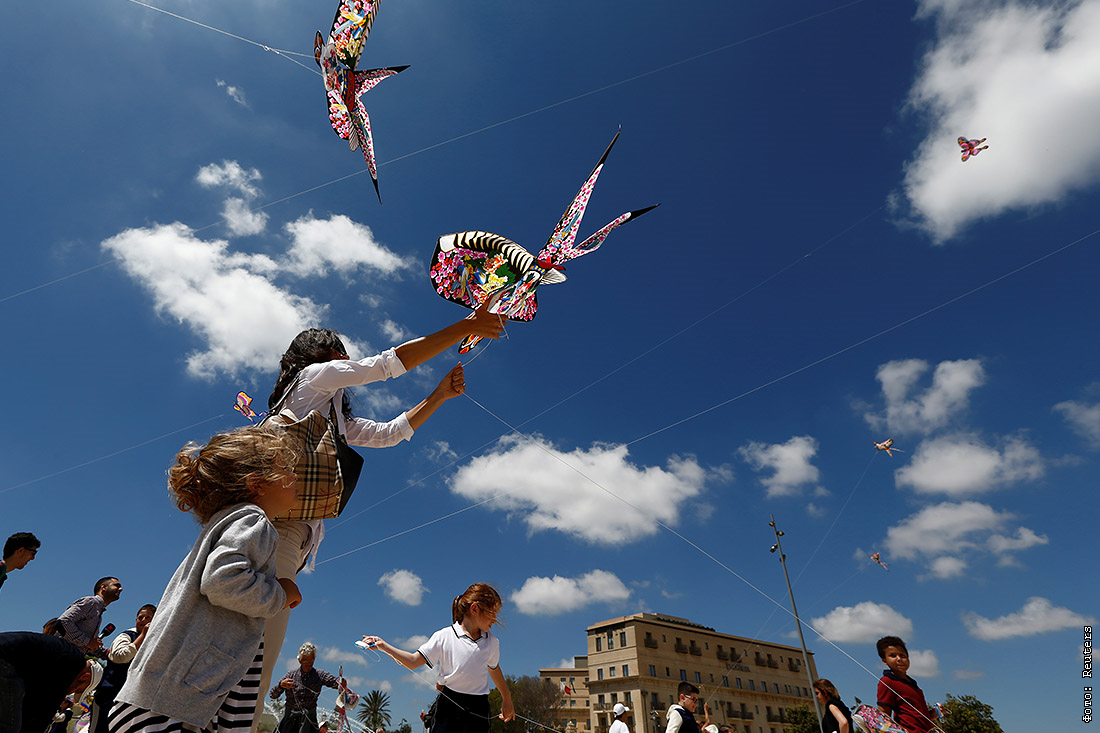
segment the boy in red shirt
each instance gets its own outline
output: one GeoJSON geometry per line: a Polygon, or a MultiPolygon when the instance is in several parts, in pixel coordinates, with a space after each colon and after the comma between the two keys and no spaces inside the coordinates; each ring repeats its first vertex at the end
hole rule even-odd
{"type": "Polygon", "coordinates": [[[887,667],[877,687],[877,703],[880,711],[893,719],[895,723],[910,733],[928,733],[934,729],[933,714],[925,700],[923,692],[916,682],[907,673],[910,664],[908,652],[903,640],[895,636],[887,636],[878,640],[876,646],[880,657],[887,667]]]}

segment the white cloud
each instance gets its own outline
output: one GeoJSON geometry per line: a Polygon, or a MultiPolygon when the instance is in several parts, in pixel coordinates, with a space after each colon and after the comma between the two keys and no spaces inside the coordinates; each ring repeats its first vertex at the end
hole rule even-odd
{"type": "Polygon", "coordinates": [[[538,437],[531,439],[508,436],[500,440],[492,452],[474,459],[457,471],[450,481],[452,491],[470,500],[481,501],[497,497],[489,506],[505,510],[522,519],[531,532],[556,530],[595,544],[621,544],[654,534],[658,530],[654,520],[675,526],[687,501],[699,495],[704,487],[706,471],[692,458],[670,457],[665,468],[654,466],[639,467],[628,461],[628,447],[619,445],[595,445],[587,450],[580,448],[567,452],[560,451],[538,437]]]}
{"type": "Polygon", "coordinates": [[[255,168],[246,170],[237,161],[225,160],[220,164],[211,164],[201,167],[196,176],[196,181],[205,188],[226,188],[241,195],[228,197],[223,204],[222,215],[231,233],[238,236],[246,236],[260,234],[265,229],[268,217],[264,212],[250,210],[250,204],[260,195],[260,190],[255,184],[263,179],[261,173],[255,168]]]}
{"type": "Polygon", "coordinates": [[[1094,448],[1100,448],[1100,402],[1091,404],[1073,401],[1065,401],[1055,405],[1053,409],[1064,417],[1074,431],[1094,448]]]}
{"type": "Polygon", "coordinates": [[[815,483],[819,478],[819,470],[809,462],[817,452],[817,442],[812,436],[795,436],[783,444],[767,444],[753,441],[739,449],[739,455],[757,471],[772,470],[772,475],[759,479],[766,488],[766,496],[770,498],[798,494],[802,485],[815,483]]]}
{"type": "Polygon", "coordinates": [[[354,691],[364,695],[368,691],[376,689],[386,693],[393,693],[393,683],[386,679],[381,680],[366,678],[359,676],[346,676],[348,687],[354,691]]]}
{"type": "Polygon", "coordinates": [[[911,635],[913,627],[912,621],[893,609],[889,605],[866,601],[852,607],[838,606],[823,617],[812,619],[812,626],[820,633],[830,640],[840,643],[856,643],[873,642],[885,635],[894,635],[904,637],[911,635]]]}
{"type": "Polygon", "coordinates": [[[414,267],[413,263],[398,256],[377,241],[368,227],[358,223],[343,215],[335,215],[327,219],[316,219],[311,213],[285,225],[285,229],[291,240],[291,246],[285,266],[289,273],[300,276],[314,276],[327,274],[330,267],[340,274],[346,275],[360,268],[367,268],[386,275],[396,275],[402,270],[414,267]]]}
{"type": "Polygon", "coordinates": [[[520,612],[529,615],[555,615],[576,610],[584,606],[600,603],[615,603],[627,600],[631,592],[615,574],[602,570],[594,570],[576,578],[568,578],[556,575],[552,577],[529,577],[520,589],[511,593],[510,600],[520,612]]]}
{"type": "Polygon", "coordinates": [[[429,461],[436,463],[448,463],[453,461],[458,458],[458,453],[452,449],[447,441],[434,441],[425,451],[429,461]]]}
{"type": "Polygon", "coordinates": [[[353,664],[368,665],[368,660],[362,654],[352,650],[345,650],[334,647],[320,647],[318,650],[318,655],[323,662],[328,662],[340,664],[353,664]]]}
{"type": "Polygon", "coordinates": [[[380,323],[379,327],[383,334],[390,340],[394,342],[402,342],[408,340],[412,334],[404,327],[389,319],[385,319],[380,323]]]}
{"type": "Polygon", "coordinates": [[[243,196],[249,199],[255,199],[261,191],[254,184],[262,179],[262,175],[256,168],[244,169],[237,161],[223,160],[222,164],[209,164],[201,168],[196,176],[196,181],[205,188],[224,187],[238,192],[243,196]]]}
{"type": "Polygon", "coordinates": [[[382,586],[387,596],[396,601],[405,605],[416,606],[421,604],[424,593],[428,592],[421,578],[409,570],[396,569],[382,575],[378,581],[378,585],[382,586]]]}
{"type": "Polygon", "coordinates": [[[555,668],[566,669],[570,669],[575,668],[575,658],[564,659],[564,658],[558,662],[555,668]]]}
{"type": "Polygon", "coordinates": [[[962,669],[954,671],[953,675],[955,679],[964,679],[966,680],[979,679],[985,676],[985,672],[981,670],[969,670],[962,669]]]}
{"type": "Polygon", "coordinates": [[[413,635],[401,641],[400,648],[411,650],[417,649],[426,643],[430,637],[426,635],[413,635]]]}
{"type": "Polygon", "coordinates": [[[824,516],[828,513],[826,508],[817,506],[814,502],[807,502],[806,509],[808,515],[813,518],[820,518],[824,516]]]}
{"type": "Polygon", "coordinates": [[[940,362],[934,370],[931,384],[920,394],[911,394],[931,365],[921,358],[889,361],[878,368],[876,378],[880,382],[885,403],[885,414],[867,413],[864,417],[873,429],[905,433],[926,433],[947,424],[950,418],[968,408],[970,392],[984,383],[986,375],[979,359],[972,359],[940,362]]]}
{"type": "Polygon", "coordinates": [[[903,186],[915,220],[937,241],[948,239],[970,223],[1008,211],[1056,202],[1070,192],[1094,183],[1100,175],[1100,131],[1094,123],[1100,116],[1100,5],[1093,0],[1050,3],[998,0],[980,3],[939,0],[922,0],[920,13],[936,17],[938,38],[923,59],[922,68],[909,96],[911,107],[930,118],[928,134],[906,167],[903,186]],[[987,138],[990,148],[972,160],[961,163],[956,137],[987,138]]]}
{"type": "Polygon", "coordinates": [[[103,248],[121,260],[123,269],[152,295],[156,310],[179,321],[206,343],[204,347],[188,355],[187,368],[190,374],[209,378],[219,372],[231,374],[251,370],[265,371],[271,369],[291,339],[304,328],[321,320],[326,308],[304,297],[297,296],[277,288],[266,276],[277,269],[276,263],[266,256],[230,252],[224,240],[201,241],[186,225],[175,223],[127,230],[101,243],[103,248]]]}
{"type": "Polygon", "coordinates": [[[940,676],[939,661],[935,653],[930,650],[910,650],[909,654],[910,660],[910,666],[908,673],[917,678],[930,678],[940,676]]]}
{"type": "Polygon", "coordinates": [[[1037,544],[1044,544],[1049,540],[1020,525],[1009,535],[1004,534],[1007,526],[1014,518],[1010,512],[999,513],[986,504],[970,501],[961,503],[945,502],[927,507],[887,530],[886,546],[892,556],[910,560],[926,561],[932,577],[944,579],[958,576],[983,553],[993,553],[1002,565],[1015,562],[1012,554],[1037,544]]]}
{"type": "Polygon", "coordinates": [[[222,214],[227,226],[233,234],[240,236],[256,235],[264,231],[268,218],[266,213],[250,210],[248,203],[243,198],[231,197],[226,199],[223,205],[222,214]]]}
{"type": "Polygon", "coordinates": [[[235,102],[242,106],[248,108],[249,106],[242,88],[229,84],[223,80],[217,78],[216,82],[218,87],[225,89],[228,96],[235,102]]]}
{"type": "Polygon", "coordinates": [[[1074,612],[1066,608],[1054,606],[1048,599],[1036,596],[1028,599],[1021,610],[993,619],[985,618],[973,612],[963,614],[963,621],[971,635],[981,640],[990,641],[1033,635],[1096,623],[1094,619],[1074,612]]]}
{"type": "Polygon", "coordinates": [[[1006,485],[1026,480],[1034,480],[1042,476],[1044,468],[1037,450],[1019,437],[1008,438],[1001,449],[988,446],[973,434],[956,434],[938,437],[920,444],[910,462],[895,472],[895,479],[898,487],[911,486],[919,493],[930,494],[937,493],[952,496],[962,496],[985,492],[1006,485]]]}

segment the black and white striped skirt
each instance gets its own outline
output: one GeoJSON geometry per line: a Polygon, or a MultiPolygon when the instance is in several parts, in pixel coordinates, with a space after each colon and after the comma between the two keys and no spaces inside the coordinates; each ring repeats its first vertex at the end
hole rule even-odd
{"type": "Polygon", "coordinates": [[[251,730],[259,691],[259,683],[261,678],[264,648],[261,641],[256,655],[242,680],[231,689],[213,719],[205,726],[201,728],[125,702],[116,702],[111,709],[108,723],[110,733],[246,733],[251,730]]]}

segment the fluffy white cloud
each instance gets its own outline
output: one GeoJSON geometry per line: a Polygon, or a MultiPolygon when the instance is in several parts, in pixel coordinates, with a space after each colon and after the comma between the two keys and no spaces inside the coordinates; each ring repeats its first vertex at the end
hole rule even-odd
{"type": "Polygon", "coordinates": [[[452,491],[468,499],[479,501],[497,497],[489,506],[505,510],[522,519],[531,531],[556,530],[595,544],[621,544],[654,534],[657,530],[655,519],[670,525],[675,525],[686,502],[700,494],[704,487],[705,471],[694,459],[671,457],[664,468],[653,466],[638,467],[628,460],[628,448],[618,445],[596,445],[588,449],[578,448],[568,452],[559,451],[543,440],[508,436],[500,440],[492,452],[476,458],[456,472],[450,481],[452,491]]]}
{"type": "Polygon", "coordinates": [[[1093,448],[1100,448],[1100,402],[1091,404],[1072,401],[1065,401],[1055,405],[1053,409],[1064,417],[1074,431],[1081,437],[1090,443],[1093,448]]]}
{"type": "Polygon", "coordinates": [[[815,483],[819,478],[819,470],[810,463],[817,450],[817,442],[812,436],[794,436],[784,444],[767,444],[753,441],[739,449],[739,453],[744,460],[757,471],[771,470],[772,475],[759,479],[766,489],[767,498],[798,494],[802,485],[815,483]]]}
{"type": "Polygon", "coordinates": [[[1001,449],[987,446],[977,436],[968,434],[945,435],[919,444],[910,462],[895,472],[895,480],[899,487],[910,486],[920,493],[931,494],[936,493],[957,496],[976,494],[1021,481],[1038,479],[1043,473],[1043,464],[1036,449],[1018,437],[1008,438],[1001,449]]]}
{"type": "Polygon", "coordinates": [[[210,164],[201,168],[196,176],[196,181],[205,188],[226,188],[241,195],[228,197],[223,204],[222,215],[228,228],[233,235],[246,236],[259,234],[265,229],[268,218],[264,212],[251,210],[250,205],[259,195],[260,191],[256,184],[263,177],[256,168],[246,170],[236,161],[225,160],[220,164],[210,164]]]}
{"type": "Polygon", "coordinates": [[[394,342],[402,342],[408,340],[412,334],[404,327],[389,319],[385,319],[380,324],[380,329],[387,338],[394,342]]]}
{"type": "Polygon", "coordinates": [[[910,661],[910,666],[908,673],[918,678],[929,678],[940,676],[939,662],[938,658],[934,651],[928,650],[914,650],[909,651],[910,661]]]}
{"type": "Polygon", "coordinates": [[[985,373],[980,361],[975,359],[939,362],[934,371],[931,385],[919,394],[911,394],[931,366],[927,361],[920,359],[906,359],[887,362],[878,368],[876,378],[880,382],[885,402],[885,414],[867,413],[865,418],[872,429],[903,433],[925,433],[945,425],[951,417],[967,408],[971,391],[985,382],[985,373]]]}
{"type": "Polygon", "coordinates": [[[1014,516],[1007,512],[999,513],[986,504],[971,501],[958,503],[947,502],[927,507],[887,530],[886,546],[892,556],[910,560],[921,560],[927,562],[931,577],[943,579],[957,577],[968,567],[971,561],[985,553],[992,553],[1003,565],[1016,562],[1011,553],[1048,542],[1048,538],[1037,534],[1025,527],[1018,527],[1009,536],[1004,533],[1014,516]]]}
{"type": "Polygon", "coordinates": [[[349,274],[360,268],[367,268],[385,274],[392,275],[415,266],[412,262],[401,258],[375,240],[372,231],[366,226],[358,223],[343,215],[335,215],[327,219],[318,219],[309,214],[285,225],[285,229],[292,242],[285,267],[288,272],[297,276],[326,275],[330,267],[343,274],[349,274]]]}
{"type": "Polygon", "coordinates": [[[366,665],[370,662],[363,654],[349,650],[345,650],[335,647],[319,647],[318,652],[321,661],[339,664],[355,664],[366,665]]]}
{"type": "Polygon", "coordinates": [[[224,240],[201,241],[186,225],[174,223],[127,230],[103,242],[102,247],[120,260],[124,270],[152,295],[156,310],[179,321],[205,342],[205,347],[188,355],[187,368],[192,375],[210,377],[219,372],[234,374],[241,371],[270,369],[290,341],[300,330],[321,320],[326,309],[309,299],[291,294],[277,287],[266,277],[277,269],[276,263],[266,256],[230,252],[224,240]]]}
{"type": "Polygon", "coordinates": [[[218,78],[216,81],[218,88],[224,88],[227,94],[233,101],[242,106],[248,108],[249,106],[242,88],[232,85],[218,78]]]}
{"type": "Polygon", "coordinates": [[[424,593],[428,592],[420,577],[408,570],[396,569],[382,575],[378,581],[378,585],[382,586],[387,596],[400,603],[413,606],[421,605],[424,593]]]}
{"type": "Polygon", "coordinates": [[[576,610],[584,606],[600,603],[614,603],[628,600],[631,592],[615,574],[602,570],[594,570],[576,578],[568,578],[556,575],[552,577],[529,577],[521,588],[511,593],[510,600],[520,612],[529,615],[554,615],[576,610]]]}
{"type": "Polygon", "coordinates": [[[425,635],[413,635],[401,641],[400,648],[409,649],[417,649],[429,640],[429,636],[425,635]]]}
{"type": "Polygon", "coordinates": [[[1094,183],[1100,175],[1100,130],[1094,121],[1100,117],[1100,5],[1093,0],[1035,4],[1024,0],[990,0],[979,4],[954,0],[921,0],[920,13],[936,17],[938,37],[926,55],[909,97],[912,108],[930,119],[929,132],[906,167],[903,187],[916,221],[937,241],[946,240],[971,222],[1007,211],[1055,202],[1069,192],[1094,183]],[[964,164],[959,161],[958,137],[987,138],[990,149],[964,164]],[[1050,143],[1053,135],[1072,144],[1050,143]]]}
{"type": "Polygon", "coordinates": [[[811,624],[818,632],[834,642],[843,643],[858,643],[873,642],[885,635],[896,635],[904,638],[911,635],[913,626],[911,621],[888,605],[867,601],[858,604],[852,607],[838,606],[823,617],[812,619],[811,624]]]}
{"type": "Polygon", "coordinates": [[[1063,607],[1056,607],[1048,599],[1036,596],[1029,598],[1021,610],[993,619],[986,618],[972,612],[963,615],[963,621],[971,635],[981,640],[990,641],[1033,635],[1096,623],[1094,618],[1082,615],[1063,607]]]}

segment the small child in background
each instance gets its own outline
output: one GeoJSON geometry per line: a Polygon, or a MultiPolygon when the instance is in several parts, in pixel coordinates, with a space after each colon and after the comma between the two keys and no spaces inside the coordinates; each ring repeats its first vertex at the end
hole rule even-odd
{"type": "Polygon", "coordinates": [[[212,437],[205,448],[191,442],[178,453],[175,464],[169,471],[169,487],[179,510],[193,513],[203,526],[197,542],[171,578],[110,715],[110,733],[205,731],[223,733],[251,728],[263,655],[263,620],[300,603],[301,596],[293,580],[274,577],[278,536],[270,520],[293,507],[297,501],[294,467],[298,458],[294,447],[279,429],[250,427],[212,437]]]}
{"type": "Polygon", "coordinates": [[[876,646],[880,657],[887,667],[877,687],[877,702],[879,710],[910,733],[927,733],[935,728],[933,721],[934,715],[925,700],[923,692],[916,682],[907,673],[910,663],[908,652],[903,640],[895,636],[887,636],[878,640],[876,646]]]}
{"type": "Polygon", "coordinates": [[[499,640],[490,631],[502,606],[502,601],[497,591],[487,584],[475,583],[452,601],[453,624],[438,631],[414,653],[398,649],[376,636],[364,636],[363,640],[371,647],[381,650],[407,669],[414,670],[425,664],[436,671],[441,685],[431,729],[432,733],[489,733],[491,717],[488,698],[490,677],[502,696],[501,720],[508,721],[515,717],[509,689],[499,665],[499,640]]]}

